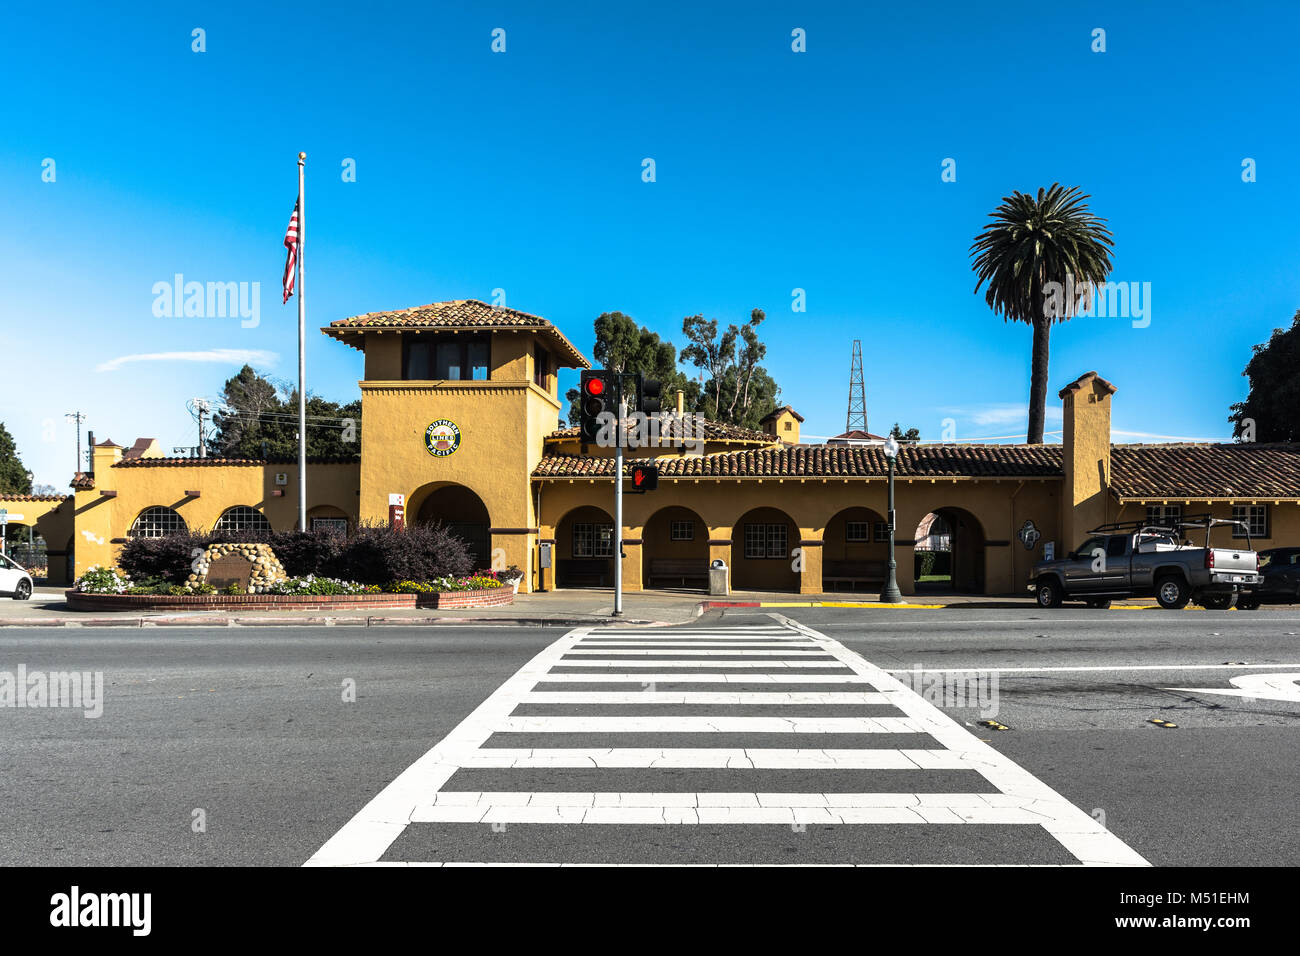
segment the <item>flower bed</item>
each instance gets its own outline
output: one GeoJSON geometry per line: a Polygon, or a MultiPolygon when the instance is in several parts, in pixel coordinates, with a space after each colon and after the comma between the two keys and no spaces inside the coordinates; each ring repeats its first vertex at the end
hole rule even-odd
{"type": "Polygon", "coordinates": [[[511,605],[515,591],[502,585],[490,571],[457,578],[448,577],[427,581],[399,581],[385,588],[315,575],[281,580],[250,593],[235,586],[219,591],[204,582],[189,582],[184,585],[153,584],[140,586],[118,569],[93,566],[65,593],[70,610],[196,610],[303,609],[320,610],[386,608],[466,608],[511,605]]]}
{"type": "Polygon", "coordinates": [[[244,594],[157,594],[93,593],[74,590],[65,591],[69,609],[79,611],[173,611],[324,610],[359,610],[405,608],[470,608],[508,606],[513,602],[513,589],[498,587],[490,589],[418,593],[373,592],[344,594],[274,593],[244,594]]]}

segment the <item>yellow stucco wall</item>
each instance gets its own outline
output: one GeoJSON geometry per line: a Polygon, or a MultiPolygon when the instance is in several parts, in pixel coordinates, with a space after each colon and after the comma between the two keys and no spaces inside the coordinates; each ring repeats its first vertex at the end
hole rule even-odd
{"type": "MultiPolygon", "coordinates": [[[[190,530],[210,529],[228,508],[241,505],[255,508],[264,514],[274,530],[289,530],[297,524],[297,465],[255,462],[236,464],[176,464],[174,459],[150,460],[150,464],[118,465],[121,449],[96,445],[94,452],[94,487],[75,492],[75,568],[78,575],[93,565],[112,565],[136,517],[148,507],[165,506],[176,510],[190,530]],[[285,484],[277,484],[277,474],[285,475],[285,484]]],[[[308,516],[342,512],[354,526],[358,516],[358,464],[308,464],[308,516]]]]}
{"type": "Polygon", "coordinates": [[[73,496],[49,496],[7,495],[0,494],[0,508],[6,509],[10,514],[23,516],[21,521],[9,524],[6,530],[6,539],[9,544],[28,541],[28,528],[45,540],[49,565],[49,584],[69,584],[67,555],[74,535],[74,507],[73,496]]]}

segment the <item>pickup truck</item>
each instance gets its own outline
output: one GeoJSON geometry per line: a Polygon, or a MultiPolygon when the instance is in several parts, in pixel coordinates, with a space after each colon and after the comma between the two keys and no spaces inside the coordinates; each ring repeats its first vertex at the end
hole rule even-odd
{"type": "Polygon", "coordinates": [[[1231,609],[1244,589],[1252,589],[1260,583],[1258,556],[1250,547],[1249,529],[1242,522],[1197,515],[1170,527],[1134,522],[1103,525],[1089,532],[1089,538],[1077,549],[1055,560],[1038,562],[1031,573],[1028,587],[1041,607],[1058,608],[1066,599],[1083,600],[1091,607],[1107,607],[1113,598],[1154,597],[1163,609],[1181,609],[1191,602],[1213,609],[1231,609]],[[1245,547],[1215,548],[1210,545],[1210,533],[1223,525],[1245,530],[1245,547]],[[1182,533],[1189,529],[1205,529],[1205,547],[1194,546],[1182,533]]]}

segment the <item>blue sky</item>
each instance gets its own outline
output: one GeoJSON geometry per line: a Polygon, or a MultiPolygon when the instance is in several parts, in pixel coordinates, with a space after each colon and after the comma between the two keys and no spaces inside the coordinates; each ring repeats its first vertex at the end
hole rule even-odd
{"type": "MultiPolygon", "coordinates": [[[[158,437],[165,447],[195,443],[186,398],[214,395],[246,354],[275,377],[296,374],[296,306],[280,304],[281,241],[296,193],[296,152],[308,152],[308,326],[359,313],[505,291],[508,305],[548,317],[590,355],[592,319],[618,308],[682,346],[681,318],[699,311],[728,323],[764,307],[769,367],[814,436],[843,429],[852,339],[864,340],[870,427],[880,431],[896,420],[935,440],[950,417],[958,439],[1023,433],[1031,331],[995,318],[974,291],[968,246],[1002,196],[1059,181],[1082,186],[1116,235],[1113,280],[1152,283],[1150,327],[1119,318],[1079,318],[1054,330],[1048,431],[1060,425],[1054,391],[1090,368],[1114,381],[1117,441],[1159,436],[1226,437],[1228,405],[1244,397],[1249,350],[1300,308],[1296,122],[1292,47],[1299,17],[1288,4],[1225,8],[1210,4],[619,4],[530,4],[252,4],[14,7],[0,39],[0,281],[0,320],[9,357],[0,410],[36,480],[65,487],[76,456],[65,412],[83,410],[98,438],[158,437]],[[180,273],[189,281],[260,282],[260,319],[155,317],[153,286],[180,273]],[[791,51],[792,29],[806,30],[807,53],[791,51]],[[490,51],[493,28],[506,30],[506,53],[490,51]],[[1257,161],[1257,182],[1241,182],[1244,158],[1257,161]],[[794,288],[806,289],[807,312],[790,310],[794,288]],[[206,53],[192,52],[192,29],[206,30],[206,53]],[[657,182],[641,181],[643,158],[655,159],[657,182]],[[943,159],[956,159],[956,182],[941,182],[943,159]],[[1097,27],[1106,30],[1106,53],[1089,49],[1097,27]],[[342,182],[341,163],[356,160],[356,182],[342,182]],[[42,181],[43,160],[54,159],[55,182],[42,181]]],[[[311,331],[308,388],[338,401],[356,397],[362,355],[311,331]]]]}

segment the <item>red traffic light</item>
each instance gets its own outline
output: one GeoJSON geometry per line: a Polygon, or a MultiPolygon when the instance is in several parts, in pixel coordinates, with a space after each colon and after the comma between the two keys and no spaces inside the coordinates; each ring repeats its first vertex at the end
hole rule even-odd
{"type": "Polygon", "coordinates": [[[639,487],[644,483],[646,476],[645,471],[640,468],[633,469],[633,482],[635,486],[639,487]]]}
{"type": "Polygon", "coordinates": [[[587,393],[593,396],[599,396],[603,394],[605,390],[605,383],[602,378],[592,377],[585,380],[585,386],[587,393]]]}

